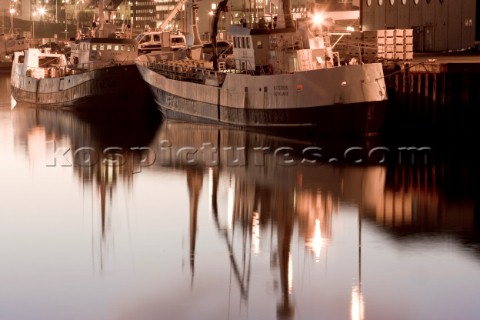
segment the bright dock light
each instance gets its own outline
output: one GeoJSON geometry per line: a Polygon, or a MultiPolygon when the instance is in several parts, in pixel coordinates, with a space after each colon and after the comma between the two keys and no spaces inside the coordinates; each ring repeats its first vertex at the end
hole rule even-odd
{"type": "Polygon", "coordinates": [[[320,13],[316,13],[313,17],[313,23],[317,25],[319,25],[323,23],[324,19],[323,15],[320,13]]]}

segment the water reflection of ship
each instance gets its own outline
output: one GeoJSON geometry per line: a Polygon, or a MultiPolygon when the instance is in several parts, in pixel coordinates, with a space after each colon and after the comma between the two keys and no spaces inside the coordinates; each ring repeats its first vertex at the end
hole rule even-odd
{"type": "MultiPolygon", "coordinates": [[[[101,241],[104,245],[110,219],[108,205],[112,200],[117,185],[121,183],[132,190],[133,174],[137,169],[135,164],[140,162],[141,153],[129,148],[147,145],[152,141],[160,121],[156,112],[151,115],[149,109],[134,113],[118,113],[105,115],[99,114],[81,114],[68,111],[31,108],[19,104],[12,110],[15,134],[15,146],[26,146],[30,163],[45,166],[71,167],[82,185],[84,197],[88,198],[89,190],[92,192],[91,201],[97,196],[99,201],[101,241]],[[73,156],[77,150],[81,150],[88,147],[88,153],[78,156],[73,156]],[[121,149],[111,153],[104,153],[105,149],[114,146],[121,149]],[[38,149],[44,158],[40,159],[38,149]],[[60,155],[54,150],[61,150],[60,155]],[[123,162],[119,159],[129,159],[123,162]],[[65,151],[65,157],[61,156],[65,151]]],[[[100,264],[104,255],[100,254],[100,264]]],[[[99,250],[104,250],[102,245],[99,250]]]]}
{"type": "MultiPolygon", "coordinates": [[[[194,275],[198,206],[204,175],[208,174],[210,207],[216,228],[224,240],[241,297],[248,302],[251,267],[251,255],[259,252],[260,233],[266,232],[270,225],[272,239],[271,268],[278,273],[279,300],[277,307],[277,318],[282,319],[294,318],[293,287],[293,265],[290,248],[296,225],[307,250],[317,262],[332,235],[332,220],[338,209],[338,202],[345,201],[366,206],[372,204],[364,199],[382,195],[386,168],[382,166],[369,166],[301,165],[284,165],[278,162],[273,150],[284,147],[292,148],[292,156],[296,158],[296,151],[323,142],[282,138],[223,127],[170,121],[164,121],[152,147],[158,158],[154,170],[169,170],[173,168],[185,171],[189,193],[190,209],[190,262],[192,279],[194,275]],[[226,210],[219,209],[217,201],[221,178],[228,181],[228,202],[226,210]],[[240,229],[242,242],[241,253],[235,253],[232,233],[240,229]],[[258,159],[260,149],[271,147],[270,152],[262,152],[262,160],[258,159]],[[183,157],[182,152],[191,153],[183,157]]],[[[344,147],[335,142],[331,149],[339,149],[344,147]]],[[[330,147],[327,140],[321,147],[330,147]]]]}
{"type": "MultiPolygon", "coordinates": [[[[241,229],[245,240],[242,254],[254,254],[259,248],[258,232],[265,232],[269,224],[275,231],[277,248],[272,252],[272,267],[278,270],[281,293],[278,315],[287,317],[293,315],[290,244],[295,224],[301,237],[305,242],[305,248],[318,261],[332,236],[332,220],[338,209],[339,202],[351,204],[358,208],[359,242],[358,282],[352,288],[352,318],[363,319],[364,311],[361,277],[361,230],[362,220],[370,224],[373,219],[377,226],[393,235],[396,240],[403,241],[399,235],[432,232],[452,235],[463,242],[467,236],[469,246],[473,243],[478,246],[478,203],[472,195],[475,189],[470,190],[466,199],[453,199],[444,191],[444,185],[449,184],[450,189],[463,185],[468,173],[458,173],[457,164],[449,162],[446,167],[440,154],[434,162],[411,164],[407,163],[382,166],[329,165],[308,166],[297,164],[292,166],[280,165],[273,155],[275,148],[288,146],[295,150],[314,145],[340,150],[352,145],[349,141],[331,146],[329,141],[316,141],[289,139],[213,126],[168,121],[164,121],[152,147],[159,158],[153,170],[186,170],[190,196],[191,218],[196,220],[198,201],[204,175],[208,172],[211,190],[217,190],[221,176],[229,181],[229,202],[226,222],[220,226],[216,192],[211,192],[211,208],[218,231],[228,236],[228,225],[241,229]],[[262,153],[264,162],[259,164],[255,158],[261,148],[269,146],[271,151],[262,153]],[[236,154],[232,151],[237,147],[245,147],[236,154]],[[216,153],[206,152],[209,148],[216,148],[216,153]],[[183,151],[191,152],[189,156],[182,156],[183,151]]],[[[247,269],[233,272],[239,275],[250,274],[249,257],[246,264],[234,262],[230,237],[225,236],[233,269],[243,265],[247,269]]],[[[248,300],[248,277],[236,277],[243,296],[248,300]]],[[[196,234],[196,224],[192,220],[191,237],[193,253],[196,234]]],[[[192,266],[196,257],[191,254],[192,266]]]]}

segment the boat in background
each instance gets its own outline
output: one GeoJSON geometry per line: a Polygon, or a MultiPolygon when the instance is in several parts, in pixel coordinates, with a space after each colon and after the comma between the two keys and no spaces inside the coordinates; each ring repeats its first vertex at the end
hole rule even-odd
{"type": "MultiPolygon", "coordinates": [[[[217,26],[221,13],[227,11],[227,0],[219,2],[213,19],[211,40],[214,47],[211,61],[201,60],[201,42],[195,35],[199,33],[192,27],[186,31],[193,32],[192,41],[186,50],[168,50],[168,46],[163,46],[161,52],[138,56],[136,60],[137,66],[143,78],[150,87],[159,108],[165,117],[169,118],[207,122],[214,122],[243,127],[267,128],[292,127],[315,127],[318,133],[340,135],[374,135],[379,133],[384,120],[387,98],[387,94],[382,65],[378,63],[352,63],[341,64],[338,54],[333,52],[328,33],[321,25],[312,23],[313,15],[308,19],[293,21],[288,14],[274,27],[255,21],[230,26],[229,33],[233,41],[233,58],[219,59],[216,48],[217,36],[217,26]]],[[[195,26],[196,17],[194,11],[186,22],[195,26]]],[[[191,4],[185,8],[195,7],[191,4]]]]}
{"type": "Polygon", "coordinates": [[[133,60],[137,57],[137,48],[134,40],[128,39],[102,38],[89,38],[75,41],[71,45],[71,53],[68,59],[64,53],[53,53],[46,48],[30,48],[22,52],[15,52],[12,67],[11,76],[12,96],[16,101],[31,104],[42,107],[60,107],[87,108],[93,101],[98,102],[100,98],[105,107],[114,107],[115,102],[141,95],[148,93],[148,88],[144,85],[133,60]]]}
{"type": "Polygon", "coordinates": [[[23,37],[13,34],[4,34],[0,36],[0,72],[11,72],[13,57],[13,53],[16,51],[26,50],[29,46],[29,42],[23,37]]]}
{"type": "Polygon", "coordinates": [[[70,42],[71,49],[69,53],[55,52],[47,48],[29,48],[24,51],[15,52],[12,65],[11,78],[12,96],[16,101],[33,105],[38,107],[85,109],[115,108],[119,105],[125,105],[127,99],[132,101],[131,105],[137,105],[139,97],[143,98],[149,94],[148,88],[142,80],[135,64],[135,59],[138,55],[137,43],[134,39],[120,38],[115,25],[107,23],[103,12],[103,1],[99,1],[98,7],[99,13],[99,23],[94,22],[88,33],[78,29],[76,40],[70,42]]]}

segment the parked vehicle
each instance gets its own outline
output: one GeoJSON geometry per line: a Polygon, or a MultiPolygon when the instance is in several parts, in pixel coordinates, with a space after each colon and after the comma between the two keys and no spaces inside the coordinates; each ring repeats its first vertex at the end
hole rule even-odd
{"type": "Polygon", "coordinates": [[[172,50],[185,49],[186,47],[186,39],[184,35],[179,33],[168,32],[162,31],[152,31],[139,34],[135,39],[138,44],[138,54],[145,54],[149,53],[153,51],[161,51],[163,47],[168,47],[172,50]],[[166,44],[167,41],[170,44],[166,44]]]}

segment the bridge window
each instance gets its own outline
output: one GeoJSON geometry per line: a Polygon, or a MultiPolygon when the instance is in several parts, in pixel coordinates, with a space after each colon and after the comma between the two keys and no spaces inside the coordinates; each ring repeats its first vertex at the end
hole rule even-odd
{"type": "Polygon", "coordinates": [[[246,38],[246,47],[249,48],[250,48],[250,38],[246,38]]]}
{"type": "Polygon", "coordinates": [[[99,50],[105,50],[105,45],[104,44],[100,44],[99,46],[99,50]]]}
{"type": "Polygon", "coordinates": [[[92,50],[97,50],[97,45],[96,44],[92,44],[91,47],[92,50]]]}
{"type": "Polygon", "coordinates": [[[112,45],[110,44],[107,45],[107,50],[112,50],[112,45]]]}
{"type": "Polygon", "coordinates": [[[378,0],[378,5],[381,6],[382,6],[383,2],[383,0],[378,0]]]}
{"type": "Polygon", "coordinates": [[[371,6],[372,4],[372,0],[366,0],[367,6],[371,6]]]}

